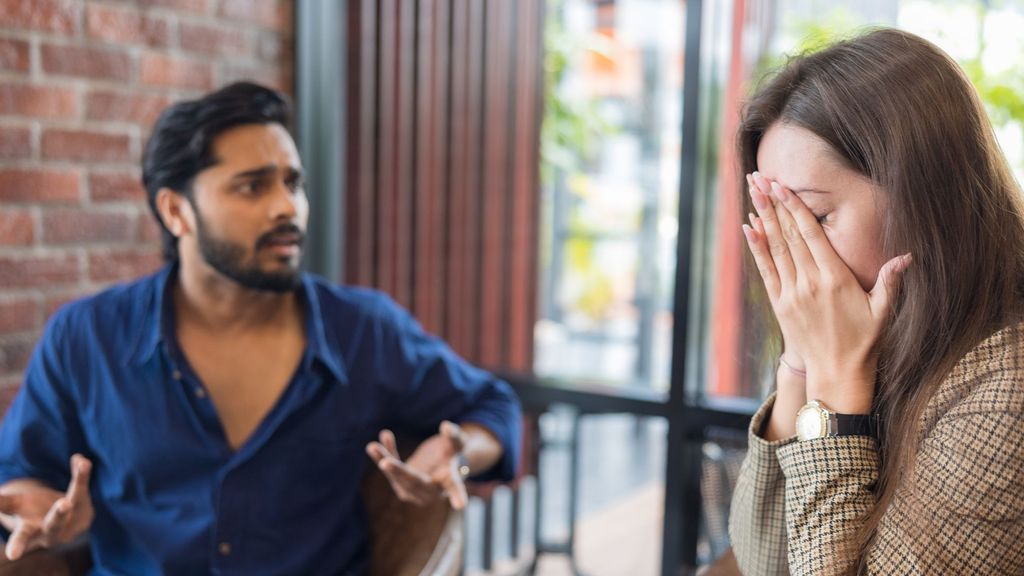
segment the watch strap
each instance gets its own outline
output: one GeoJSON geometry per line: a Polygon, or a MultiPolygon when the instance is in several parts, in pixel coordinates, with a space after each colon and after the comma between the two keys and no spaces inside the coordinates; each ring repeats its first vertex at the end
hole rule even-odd
{"type": "Polygon", "coordinates": [[[835,436],[866,436],[878,439],[878,432],[877,417],[869,415],[854,415],[834,413],[836,428],[833,434],[835,436]]]}

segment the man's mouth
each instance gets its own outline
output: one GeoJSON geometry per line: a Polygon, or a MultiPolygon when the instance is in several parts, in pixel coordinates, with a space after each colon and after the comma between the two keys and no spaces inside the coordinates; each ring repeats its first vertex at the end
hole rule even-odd
{"type": "Polygon", "coordinates": [[[298,255],[304,242],[304,235],[300,232],[281,232],[265,237],[260,243],[260,247],[268,250],[276,255],[288,257],[298,255]]]}

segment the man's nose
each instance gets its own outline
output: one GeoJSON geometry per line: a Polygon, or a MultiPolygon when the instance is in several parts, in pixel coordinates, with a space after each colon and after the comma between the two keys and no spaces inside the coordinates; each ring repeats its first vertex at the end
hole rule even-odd
{"type": "Polygon", "coordinates": [[[298,214],[298,209],[299,195],[303,194],[301,190],[295,190],[285,182],[281,181],[276,184],[272,198],[269,216],[271,220],[276,220],[283,219],[292,220],[296,218],[298,214]]]}

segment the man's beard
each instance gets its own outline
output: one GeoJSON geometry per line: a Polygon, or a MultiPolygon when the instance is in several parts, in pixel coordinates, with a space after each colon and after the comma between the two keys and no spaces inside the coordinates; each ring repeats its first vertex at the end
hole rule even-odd
{"type": "Polygon", "coordinates": [[[260,237],[255,244],[253,260],[247,264],[243,262],[246,251],[243,246],[216,238],[209,234],[208,228],[198,211],[194,209],[197,226],[197,239],[201,255],[207,264],[223,275],[251,290],[266,291],[284,293],[296,290],[301,284],[301,273],[298,267],[290,271],[267,272],[261,269],[255,256],[273,237],[283,234],[293,234],[299,236],[299,248],[303,244],[305,235],[297,226],[290,224],[280,226],[260,237]]]}

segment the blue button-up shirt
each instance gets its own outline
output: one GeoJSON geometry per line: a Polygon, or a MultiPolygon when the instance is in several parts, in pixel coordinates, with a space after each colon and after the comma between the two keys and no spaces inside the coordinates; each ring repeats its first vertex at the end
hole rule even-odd
{"type": "Polygon", "coordinates": [[[52,317],[29,365],[24,383],[0,428],[0,483],[23,477],[35,478],[63,491],[69,482],[69,457],[77,451],[93,461],[90,489],[96,516],[90,532],[96,574],[359,574],[368,561],[366,517],[359,495],[359,484],[369,461],[363,448],[384,426],[423,436],[434,434],[443,419],[481,424],[494,433],[504,448],[503,458],[485,477],[511,479],[519,454],[520,416],[517,399],[505,383],[463,361],[441,341],[426,334],[409,314],[379,291],[335,286],[306,274],[299,292],[304,311],[307,344],[299,368],[271,411],[237,452],[230,447],[210,398],[176,342],[170,285],[176,281],[176,268],[168,266],[156,274],[64,307],[52,317]]]}

